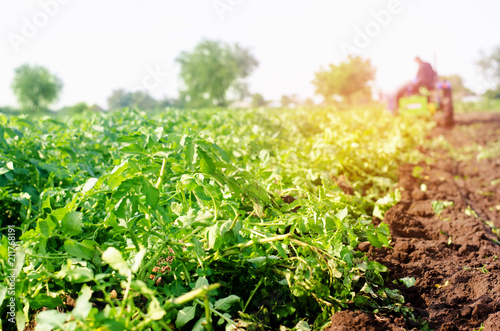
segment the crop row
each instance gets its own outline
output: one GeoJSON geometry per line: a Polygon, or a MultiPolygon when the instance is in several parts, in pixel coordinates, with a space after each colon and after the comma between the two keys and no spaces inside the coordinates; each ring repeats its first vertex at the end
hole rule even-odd
{"type": "Polygon", "coordinates": [[[324,326],[333,312],[349,307],[405,313],[402,296],[384,286],[387,268],[366,258],[356,247],[365,240],[378,247],[390,244],[389,228],[383,222],[376,226],[372,222],[397,201],[397,193],[394,189],[399,165],[419,159],[416,148],[422,144],[429,125],[419,119],[393,116],[376,109],[342,112],[326,109],[271,110],[267,109],[239,110],[206,109],[199,111],[168,110],[160,114],[147,114],[130,110],[62,120],[47,117],[35,120],[19,117],[0,117],[0,214],[2,232],[0,254],[0,289],[1,317],[5,328],[14,314],[19,330],[36,319],[37,330],[65,329],[92,330],[99,328],[113,330],[233,329],[291,328],[306,329],[324,326]],[[14,227],[16,241],[12,246],[6,231],[14,227]],[[15,248],[15,257],[9,255],[11,246],[15,248]],[[13,313],[8,303],[15,302],[13,313]]]}

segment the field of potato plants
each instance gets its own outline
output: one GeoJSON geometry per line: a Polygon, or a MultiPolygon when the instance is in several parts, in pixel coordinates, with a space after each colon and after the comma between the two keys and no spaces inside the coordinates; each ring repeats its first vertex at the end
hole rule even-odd
{"type": "MultiPolygon", "coordinates": [[[[413,318],[400,291],[386,287],[388,268],[368,258],[357,247],[361,242],[379,248],[390,244],[389,226],[381,221],[386,211],[398,201],[400,194],[396,187],[399,167],[405,163],[418,161],[421,156],[418,150],[432,124],[416,117],[395,116],[378,109],[339,110],[298,108],[238,110],[208,109],[195,111],[169,109],[159,114],[128,110],[106,114],[93,114],[65,119],[0,116],[0,305],[0,314],[3,330],[316,330],[327,326],[333,313],[345,309],[358,308],[367,311],[390,312],[413,318]]],[[[415,279],[401,278],[401,282],[410,285],[415,279]]]]}

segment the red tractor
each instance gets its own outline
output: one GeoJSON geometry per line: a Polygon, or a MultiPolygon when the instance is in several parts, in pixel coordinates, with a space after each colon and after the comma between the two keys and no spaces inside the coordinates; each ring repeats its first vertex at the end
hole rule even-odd
{"type": "Polygon", "coordinates": [[[398,106],[401,113],[404,112],[411,113],[417,115],[433,115],[438,125],[447,127],[452,126],[454,122],[453,113],[452,91],[451,82],[444,80],[437,83],[434,90],[428,90],[427,88],[423,87],[416,91],[412,91],[410,87],[407,90],[406,96],[400,98],[398,106]]]}

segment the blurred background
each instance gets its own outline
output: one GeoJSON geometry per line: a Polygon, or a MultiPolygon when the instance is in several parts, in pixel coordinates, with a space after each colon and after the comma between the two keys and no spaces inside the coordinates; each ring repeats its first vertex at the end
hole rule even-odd
{"type": "Polygon", "coordinates": [[[15,86],[16,70],[24,66],[25,72],[38,68],[48,77],[55,80],[54,97],[36,107],[54,111],[72,108],[75,112],[83,109],[106,110],[128,106],[144,108],[216,106],[249,107],[263,105],[272,106],[321,105],[327,103],[362,103],[383,100],[383,96],[414,77],[418,68],[413,59],[418,56],[433,65],[439,75],[447,77],[454,85],[455,100],[466,102],[464,108],[495,108],[490,101],[500,97],[499,89],[500,37],[496,34],[500,29],[500,2],[492,0],[479,1],[382,0],[362,0],[349,2],[337,0],[287,1],[241,0],[186,0],[182,1],[136,0],[61,0],[13,1],[2,0],[0,15],[0,107],[4,112],[34,108],[19,100],[20,82],[15,86]],[[363,68],[360,81],[353,79],[352,68],[363,68]],[[352,88],[360,88],[362,96],[352,97],[352,88]],[[476,106],[485,100],[484,95],[489,100],[487,106],[476,106]],[[221,67],[231,73],[224,76],[221,67]],[[344,87],[342,82],[356,86],[344,87]]]}

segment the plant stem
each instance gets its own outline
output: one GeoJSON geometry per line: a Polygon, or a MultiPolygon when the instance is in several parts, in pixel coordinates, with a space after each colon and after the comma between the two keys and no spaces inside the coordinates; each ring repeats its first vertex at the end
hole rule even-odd
{"type": "Polygon", "coordinates": [[[186,303],[192,301],[201,296],[203,296],[207,293],[220,287],[220,284],[216,283],[215,284],[211,284],[207,286],[203,286],[197,289],[191,291],[180,296],[173,300],[174,305],[181,305],[186,303]]]}
{"type": "Polygon", "coordinates": [[[243,313],[247,310],[246,309],[253,298],[253,297],[259,288],[262,283],[264,279],[265,278],[261,278],[259,282],[255,288],[250,295],[242,311],[243,313]]]}
{"type": "Polygon", "coordinates": [[[166,158],[163,158],[162,164],[159,177],[158,178],[157,182],[155,186],[155,187],[157,190],[160,186],[162,182],[162,179],[164,175],[166,164],[166,158]]]}
{"type": "Polygon", "coordinates": [[[203,305],[205,309],[206,326],[205,326],[208,331],[213,331],[213,328],[211,320],[211,312],[210,307],[209,296],[207,295],[205,295],[203,305]]]}
{"type": "Polygon", "coordinates": [[[288,233],[287,234],[275,236],[275,237],[264,238],[259,240],[255,242],[253,241],[249,241],[246,243],[241,243],[227,248],[222,250],[221,252],[223,257],[225,251],[226,252],[236,249],[241,249],[246,248],[252,246],[256,244],[262,244],[276,241],[280,241],[285,239],[291,236],[291,235],[292,234],[288,233]]]}
{"type": "MultiPolygon", "coordinates": [[[[228,323],[235,327],[237,327],[236,323],[232,320],[229,318],[228,318],[222,314],[218,311],[212,308],[210,308],[210,311],[214,314],[225,320],[228,323]]],[[[200,305],[202,306],[205,304],[198,299],[193,300],[200,305]]]]}
{"type": "Polygon", "coordinates": [[[131,271],[129,271],[127,278],[127,286],[125,290],[125,293],[123,297],[119,315],[120,316],[122,315],[126,305],[127,305],[127,300],[130,288],[131,287],[132,275],[131,271]]]}

